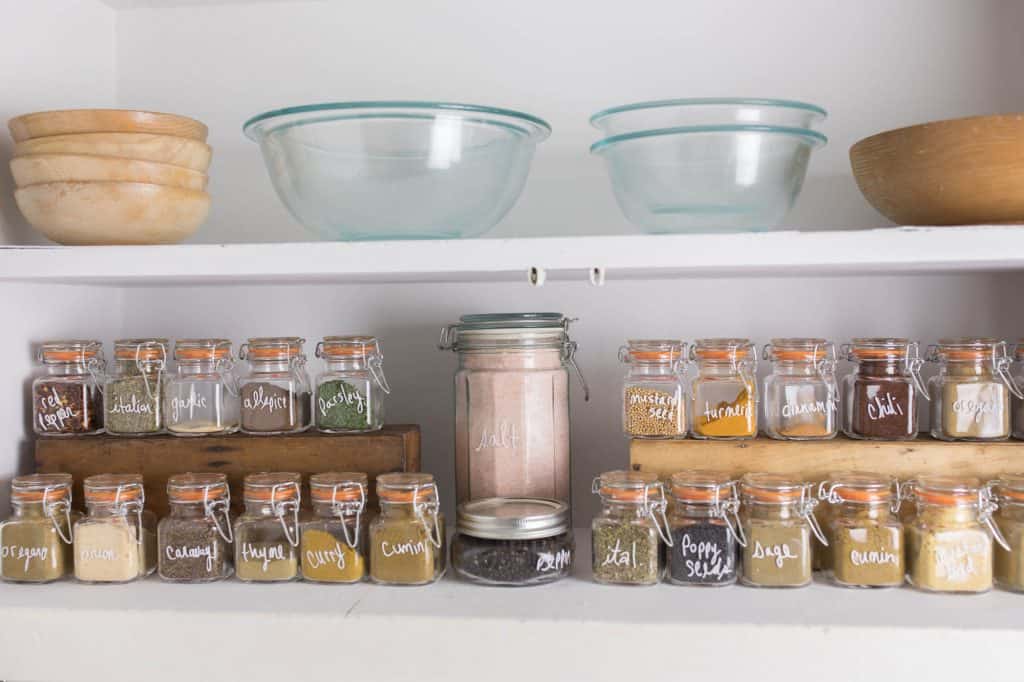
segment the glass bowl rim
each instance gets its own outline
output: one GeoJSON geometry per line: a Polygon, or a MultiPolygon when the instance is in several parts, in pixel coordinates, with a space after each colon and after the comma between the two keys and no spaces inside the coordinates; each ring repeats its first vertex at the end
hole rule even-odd
{"type": "Polygon", "coordinates": [[[648,109],[682,106],[743,105],[782,108],[798,109],[810,112],[817,115],[816,120],[823,120],[828,117],[828,112],[820,106],[801,101],[784,99],[724,97],[722,98],[681,98],[653,100],[615,106],[601,110],[592,115],[589,120],[591,125],[598,127],[598,121],[617,114],[648,109]]]}
{"type": "Polygon", "coordinates": [[[653,129],[621,134],[608,137],[591,144],[590,153],[597,153],[617,144],[624,142],[653,137],[690,134],[709,133],[720,133],[753,132],[787,135],[806,138],[812,143],[813,147],[818,147],[827,144],[827,136],[811,129],[779,126],[760,125],[727,124],[722,125],[687,126],[653,129]]]}

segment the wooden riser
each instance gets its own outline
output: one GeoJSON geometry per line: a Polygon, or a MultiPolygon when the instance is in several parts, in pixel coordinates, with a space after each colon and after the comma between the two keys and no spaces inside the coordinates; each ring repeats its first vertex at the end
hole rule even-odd
{"type": "Polygon", "coordinates": [[[128,438],[101,436],[70,439],[38,438],[35,445],[35,459],[37,472],[70,472],[75,478],[74,498],[78,504],[82,499],[81,481],[87,476],[103,473],[142,473],[145,480],[147,507],[161,516],[167,512],[166,480],[170,475],[186,472],[218,472],[227,474],[233,501],[237,505],[242,500],[242,480],[245,474],[262,471],[286,471],[302,473],[308,493],[307,476],[312,473],[354,471],[368,473],[371,497],[375,499],[373,482],[377,474],[396,471],[420,471],[420,428],[416,425],[389,425],[374,434],[328,435],[315,432],[283,436],[255,436],[240,434],[227,436],[188,438],[161,436],[149,438],[128,438]]]}
{"type": "Polygon", "coordinates": [[[845,470],[871,471],[907,479],[920,474],[966,475],[989,479],[1003,473],[1024,471],[1024,442],[1014,440],[991,443],[945,442],[927,438],[901,442],[861,441],[840,437],[833,440],[813,442],[779,441],[766,438],[743,441],[704,441],[691,439],[674,441],[632,440],[630,448],[630,462],[634,470],[655,472],[664,478],[683,469],[707,469],[725,472],[737,476],[750,472],[768,472],[790,474],[808,480],[823,480],[830,472],[845,470]]]}

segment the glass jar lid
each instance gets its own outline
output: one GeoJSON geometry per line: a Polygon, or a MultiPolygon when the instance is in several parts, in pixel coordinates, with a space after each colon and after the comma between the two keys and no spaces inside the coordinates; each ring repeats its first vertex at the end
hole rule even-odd
{"type": "Polygon", "coordinates": [[[916,500],[923,503],[941,506],[979,506],[982,501],[982,487],[979,479],[972,477],[934,476],[920,476],[907,484],[909,494],[916,500]]]}
{"type": "Polygon", "coordinates": [[[115,359],[124,361],[147,362],[162,362],[166,360],[169,341],[165,338],[134,338],[132,339],[119,339],[114,342],[114,353],[115,359]]]}
{"type": "Polygon", "coordinates": [[[379,340],[373,335],[354,335],[352,336],[326,336],[317,346],[315,356],[330,359],[358,359],[367,360],[381,355],[379,340]]]}
{"type": "Polygon", "coordinates": [[[990,485],[998,499],[1000,504],[1024,504],[1024,473],[1008,473],[1000,476],[997,480],[993,481],[990,485]]]}
{"type": "Polygon", "coordinates": [[[744,501],[765,504],[792,504],[807,500],[808,483],[779,474],[761,473],[748,473],[741,478],[740,485],[740,492],[744,501]]]}
{"type": "Polygon", "coordinates": [[[141,474],[101,474],[88,477],[83,482],[85,500],[87,504],[112,504],[119,505],[132,502],[144,503],[143,478],[141,474]]]}
{"type": "Polygon", "coordinates": [[[37,359],[44,364],[62,364],[73,363],[88,364],[92,361],[102,360],[102,342],[94,340],[59,340],[45,342],[40,345],[37,355],[37,359]]]}
{"type": "Polygon", "coordinates": [[[244,360],[288,360],[292,358],[303,358],[302,348],[307,340],[299,336],[262,336],[249,339],[238,348],[238,357],[244,360]]]}
{"type": "Polygon", "coordinates": [[[646,504],[664,497],[664,489],[656,474],[652,472],[617,470],[603,473],[594,480],[593,492],[608,500],[627,503],[646,504]]]}
{"type": "Polygon", "coordinates": [[[314,503],[329,504],[358,502],[365,505],[368,478],[365,473],[353,472],[343,472],[339,473],[330,472],[311,475],[309,480],[311,497],[314,503]]]}
{"type": "Polygon", "coordinates": [[[691,359],[703,361],[731,362],[735,363],[756,360],[754,346],[747,338],[705,338],[695,340],[690,350],[691,359]]]}
{"type": "Polygon", "coordinates": [[[672,496],[678,501],[688,505],[698,505],[703,504],[715,506],[736,499],[735,481],[725,473],[712,471],[692,470],[684,470],[671,475],[670,484],[672,496]]]}
{"type": "Polygon", "coordinates": [[[857,337],[844,346],[845,355],[849,361],[874,360],[905,360],[911,352],[911,348],[917,349],[917,343],[904,338],[894,337],[857,337]]]}
{"type": "Polygon", "coordinates": [[[434,478],[430,473],[411,472],[384,473],[376,477],[377,494],[380,499],[389,502],[420,503],[437,502],[437,490],[434,478]]]}
{"type": "Polygon", "coordinates": [[[198,503],[219,500],[229,500],[230,495],[226,475],[219,473],[185,473],[172,476],[168,479],[167,492],[170,501],[176,503],[198,503]]]}
{"type": "Polygon", "coordinates": [[[231,354],[231,340],[219,338],[204,338],[202,339],[180,339],[175,342],[174,356],[177,361],[209,361],[229,359],[231,354]]]}
{"type": "Polygon", "coordinates": [[[284,502],[293,502],[297,504],[300,499],[301,474],[292,472],[260,472],[245,476],[243,484],[244,501],[249,502],[267,503],[274,504],[284,502]]]}
{"type": "Polygon", "coordinates": [[[560,313],[503,313],[499,314],[477,314],[460,316],[460,323],[443,328],[440,349],[460,351],[549,347],[560,348],[568,342],[568,327],[571,320],[560,313]]]}
{"type": "Polygon", "coordinates": [[[459,533],[479,538],[501,540],[529,540],[547,538],[570,531],[569,504],[558,500],[541,498],[485,498],[461,503],[457,510],[457,529],[459,533]]]}
{"type": "Polygon", "coordinates": [[[960,337],[940,339],[938,343],[930,348],[929,360],[936,361],[981,361],[990,360],[994,361],[1001,357],[1006,357],[1007,353],[1005,342],[990,337],[960,337]]]}
{"type": "Polygon", "coordinates": [[[832,504],[848,503],[871,504],[892,504],[894,497],[898,498],[896,481],[892,477],[877,473],[863,472],[842,472],[831,475],[828,481],[823,482],[821,488],[823,492],[820,498],[832,504]]]}
{"type": "Polygon", "coordinates": [[[627,341],[627,345],[620,348],[619,355],[619,360],[626,363],[647,364],[666,364],[670,365],[677,364],[685,355],[687,344],[679,340],[640,340],[632,339],[627,341]]]}
{"type": "Polygon", "coordinates": [[[71,474],[63,473],[50,473],[48,474],[34,474],[15,477],[11,483],[11,501],[24,503],[37,502],[44,502],[71,501],[73,480],[71,474]]]}
{"type": "Polygon", "coordinates": [[[835,353],[834,345],[826,339],[810,337],[806,338],[773,338],[769,344],[764,347],[763,352],[764,359],[774,362],[799,362],[816,363],[828,359],[834,359],[835,353]]]}

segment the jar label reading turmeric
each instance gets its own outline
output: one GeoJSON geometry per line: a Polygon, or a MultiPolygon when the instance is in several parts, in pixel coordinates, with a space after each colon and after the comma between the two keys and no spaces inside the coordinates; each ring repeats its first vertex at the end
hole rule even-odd
{"type": "Polygon", "coordinates": [[[695,419],[695,433],[700,436],[715,438],[738,438],[755,436],[757,431],[756,404],[751,391],[744,387],[731,401],[726,400],[715,403],[704,399],[699,405],[700,412],[695,419]]]}

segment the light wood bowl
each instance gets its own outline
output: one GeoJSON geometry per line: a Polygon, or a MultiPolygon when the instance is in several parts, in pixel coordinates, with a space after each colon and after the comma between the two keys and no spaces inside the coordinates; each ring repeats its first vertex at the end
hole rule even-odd
{"type": "Polygon", "coordinates": [[[175,165],[130,159],[81,155],[38,154],[13,158],[9,164],[17,187],[58,182],[90,182],[101,181],[138,182],[170,186],[193,190],[205,190],[208,178],[204,173],[175,165]]]}
{"type": "Polygon", "coordinates": [[[111,182],[69,182],[33,185],[15,190],[16,203],[29,223],[54,242],[67,245],[165,244],[178,243],[193,234],[207,217],[210,203],[209,195],[205,192],[145,183],[111,182]]]}
{"type": "Polygon", "coordinates": [[[171,114],[145,111],[105,109],[77,109],[29,113],[12,119],[7,124],[15,142],[41,137],[58,135],[103,132],[132,132],[170,135],[189,138],[205,142],[208,134],[208,127],[195,119],[171,114]]]}
{"type": "Polygon", "coordinates": [[[1024,113],[963,118],[929,123],[884,132],[859,141],[850,150],[851,165],[859,188],[871,205],[893,222],[903,225],[955,225],[1024,222],[1024,113]]]}
{"type": "Polygon", "coordinates": [[[51,136],[31,139],[16,143],[14,153],[16,157],[40,154],[69,154],[113,157],[149,161],[180,166],[206,173],[212,156],[212,150],[205,142],[182,137],[142,133],[86,133],[51,136]]]}

